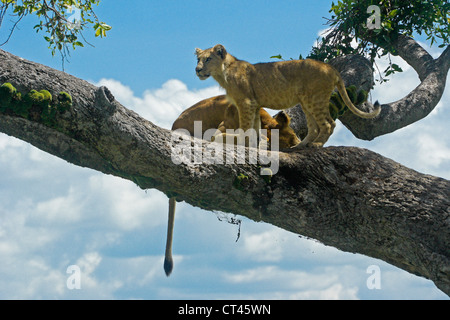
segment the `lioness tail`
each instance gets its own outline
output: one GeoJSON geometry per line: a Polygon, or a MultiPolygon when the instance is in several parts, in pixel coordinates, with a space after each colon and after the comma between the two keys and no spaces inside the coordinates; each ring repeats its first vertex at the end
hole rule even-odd
{"type": "Polygon", "coordinates": [[[172,196],[169,200],[168,226],[167,231],[167,237],[165,253],[164,265],[164,269],[167,276],[171,274],[173,267],[172,248],[173,234],[174,222],[176,203],[176,198],[172,196]]]}

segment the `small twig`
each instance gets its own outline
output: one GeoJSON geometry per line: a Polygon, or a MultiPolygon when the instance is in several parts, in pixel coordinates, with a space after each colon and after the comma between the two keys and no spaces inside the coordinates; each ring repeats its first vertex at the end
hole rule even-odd
{"type": "MultiPolygon", "coordinates": [[[[17,21],[16,21],[11,29],[9,34],[6,40],[2,43],[0,45],[1,46],[5,45],[10,39],[19,22],[21,21],[24,16],[24,14],[22,14],[17,21]]],[[[0,24],[1,26],[1,21],[0,24]]]]}
{"type": "Polygon", "coordinates": [[[81,31],[79,31],[79,33],[83,39],[85,43],[86,43],[92,47],[95,48],[95,46],[86,40],[86,39],[81,31]]]}
{"type": "MultiPolygon", "coordinates": [[[[64,16],[60,14],[58,10],[57,10],[53,7],[49,6],[46,1],[47,0],[43,0],[44,6],[51,11],[55,13],[55,14],[58,18],[58,19],[63,21],[67,23],[69,23],[69,22],[64,16]]],[[[44,14],[46,17],[50,19],[47,14],[44,14]]]]}

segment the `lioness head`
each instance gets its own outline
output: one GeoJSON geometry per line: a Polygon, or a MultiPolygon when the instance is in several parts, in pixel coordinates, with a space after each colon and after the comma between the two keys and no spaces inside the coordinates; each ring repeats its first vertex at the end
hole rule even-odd
{"type": "Polygon", "coordinates": [[[226,49],[221,45],[219,44],[211,48],[204,50],[197,48],[196,52],[198,63],[196,69],[196,73],[200,80],[206,80],[209,76],[220,73],[222,70],[222,65],[225,58],[227,54],[226,49]]]}

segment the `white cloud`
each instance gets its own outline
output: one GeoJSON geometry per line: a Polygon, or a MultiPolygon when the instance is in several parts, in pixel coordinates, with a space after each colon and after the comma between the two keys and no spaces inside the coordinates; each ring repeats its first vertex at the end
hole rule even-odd
{"type": "Polygon", "coordinates": [[[129,87],[114,79],[102,79],[94,85],[98,86],[104,86],[108,87],[118,101],[126,107],[135,111],[145,118],[157,125],[170,130],[172,124],[181,113],[183,111],[194,104],[204,99],[212,97],[217,95],[224,94],[224,91],[217,86],[194,91],[190,91],[185,84],[180,81],[175,79],[169,80],[163,84],[161,88],[152,90],[146,90],[141,97],[136,97],[134,93],[129,87]]]}
{"type": "Polygon", "coordinates": [[[90,276],[95,270],[98,267],[102,260],[102,257],[96,252],[89,252],[84,255],[84,256],[77,260],[76,265],[79,266],[84,276],[90,276]]]}
{"type": "Polygon", "coordinates": [[[4,209],[0,209],[1,217],[1,221],[0,244],[1,252],[5,255],[13,256],[17,254],[23,255],[39,249],[43,246],[49,245],[57,239],[57,232],[46,232],[46,227],[39,225],[37,226],[30,223],[30,202],[28,199],[25,204],[17,206],[17,210],[13,209],[9,212],[4,209]]]}
{"type": "Polygon", "coordinates": [[[4,151],[9,147],[19,147],[23,146],[23,142],[18,139],[2,134],[1,136],[0,134],[0,151],[2,151],[2,153],[0,153],[0,156],[3,155],[3,151],[4,151]]]}
{"type": "Polygon", "coordinates": [[[358,289],[355,287],[344,287],[344,285],[340,283],[337,283],[323,290],[310,290],[303,292],[294,293],[289,296],[290,299],[295,300],[354,300],[358,299],[358,289]]]}
{"type": "Polygon", "coordinates": [[[66,224],[69,223],[74,223],[80,220],[82,214],[83,206],[83,200],[80,196],[76,194],[75,188],[71,187],[67,196],[62,196],[53,198],[49,200],[37,203],[35,210],[33,214],[33,219],[37,219],[41,220],[41,223],[50,223],[61,222],[66,224]]]}
{"type": "Polygon", "coordinates": [[[107,220],[113,222],[115,226],[123,230],[130,230],[142,228],[150,228],[161,225],[166,222],[167,209],[160,210],[168,205],[168,201],[166,196],[160,192],[155,190],[142,191],[136,185],[129,181],[112,176],[100,175],[94,175],[89,178],[89,187],[93,194],[90,199],[91,202],[96,202],[103,203],[102,212],[107,220]]]}
{"type": "Polygon", "coordinates": [[[244,243],[244,251],[246,256],[257,261],[280,261],[282,258],[282,247],[273,235],[274,231],[268,231],[263,233],[248,235],[244,235],[243,239],[244,243]]]}
{"type": "MultiPolygon", "coordinates": [[[[395,74],[389,77],[389,81],[381,83],[377,82],[371,94],[371,97],[374,101],[377,100],[381,103],[388,103],[396,101],[402,98],[420,84],[420,81],[417,74],[411,66],[407,64],[404,60],[393,55],[390,59],[392,63],[399,65],[403,72],[395,74]]],[[[377,59],[376,63],[379,68],[375,70],[374,77],[375,80],[380,80],[380,74],[384,77],[384,71],[389,65],[389,57],[384,57],[380,59],[377,59]]]]}
{"type": "Polygon", "coordinates": [[[242,231],[240,240],[243,244],[238,253],[243,259],[259,262],[277,262],[301,259],[302,261],[327,262],[332,260],[336,263],[355,261],[356,256],[351,254],[347,254],[333,247],[327,246],[313,239],[301,238],[297,235],[276,227],[266,224],[264,228],[260,226],[255,229],[247,227],[242,231]]]}
{"type": "MultiPolygon", "coordinates": [[[[93,274],[100,264],[102,260],[102,258],[98,252],[87,252],[81,257],[77,260],[75,264],[79,269],[79,276],[80,288],[85,291],[98,290],[100,285],[98,279],[93,274]]],[[[67,279],[70,275],[67,275],[66,278],[67,279]]]]}
{"type": "Polygon", "coordinates": [[[419,136],[417,141],[418,149],[418,156],[420,162],[429,166],[437,168],[444,162],[450,162],[450,148],[446,142],[441,140],[441,137],[434,137],[428,134],[424,134],[419,136]]]}
{"type": "Polygon", "coordinates": [[[323,270],[303,271],[284,270],[274,266],[266,266],[239,272],[232,274],[227,272],[224,276],[226,280],[236,284],[254,285],[259,282],[264,282],[267,288],[256,297],[259,299],[268,299],[272,298],[281,299],[358,299],[358,288],[354,282],[344,284],[339,273],[347,272],[348,267],[323,270]],[[282,287],[283,291],[278,290],[282,287]]]}
{"type": "MultiPolygon", "coordinates": [[[[166,280],[163,268],[163,257],[149,256],[138,256],[140,257],[118,258],[105,258],[104,260],[105,266],[103,272],[107,272],[116,278],[117,282],[116,285],[121,282],[121,288],[134,288],[132,287],[140,288],[150,286],[159,280],[166,280]]],[[[177,256],[174,262],[178,262],[180,261],[177,256]]]]}

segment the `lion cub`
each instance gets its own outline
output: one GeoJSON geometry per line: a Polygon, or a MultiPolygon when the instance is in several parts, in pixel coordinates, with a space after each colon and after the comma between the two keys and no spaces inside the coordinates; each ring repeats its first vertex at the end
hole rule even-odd
{"type": "Polygon", "coordinates": [[[197,76],[203,81],[211,76],[225,89],[228,98],[239,110],[239,127],[245,131],[252,128],[259,132],[260,128],[259,112],[260,108],[285,109],[292,107],[300,103],[305,114],[307,122],[308,133],[304,140],[293,147],[297,149],[307,147],[322,147],[333,133],[335,123],[330,114],[329,103],[332,93],[336,87],[348,108],[356,115],[362,118],[375,118],[380,112],[380,107],[370,113],[362,112],[353,105],[346,92],[344,83],[338,71],[328,64],[310,59],[253,64],[237,59],[228,53],[222,45],[218,44],[212,48],[204,50],[196,49],[198,63],[196,69],[197,76]]]}

